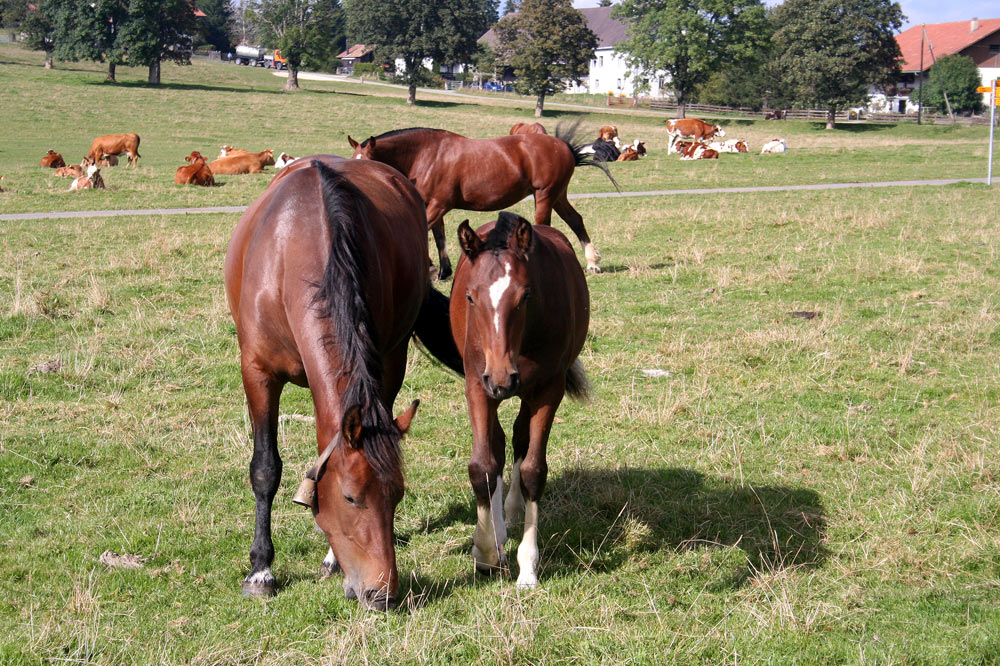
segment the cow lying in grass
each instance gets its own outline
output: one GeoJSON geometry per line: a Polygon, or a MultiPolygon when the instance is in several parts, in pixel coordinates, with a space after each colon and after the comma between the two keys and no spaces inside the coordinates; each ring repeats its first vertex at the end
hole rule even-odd
{"type": "Polygon", "coordinates": [[[258,173],[263,172],[265,166],[274,164],[273,151],[269,149],[258,153],[250,153],[224,157],[215,160],[208,165],[213,174],[223,174],[232,175],[258,173]]]}
{"type": "Polygon", "coordinates": [[[40,166],[48,168],[58,168],[67,166],[61,154],[51,149],[50,148],[40,162],[40,166]]]}
{"type": "Polygon", "coordinates": [[[70,191],[89,189],[107,189],[103,179],[100,174],[100,168],[93,164],[86,168],[86,174],[78,177],[71,183],[70,191]]]}
{"type": "Polygon", "coordinates": [[[180,167],[175,171],[175,184],[187,185],[190,184],[204,186],[214,186],[214,175],[211,169],[207,164],[205,158],[198,151],[194,151],[184,159],[189,163],[189,165],[180,167]]]}

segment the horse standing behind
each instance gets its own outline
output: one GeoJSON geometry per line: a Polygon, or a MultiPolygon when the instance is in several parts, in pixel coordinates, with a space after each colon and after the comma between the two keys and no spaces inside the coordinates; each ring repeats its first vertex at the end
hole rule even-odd
{"type": "Polygon", "coordinates": [[[556,137],[540,134],[520,134],[491,139],[471,139],[445,130],[421,128],[410,128],[390,132],[358,142],[348,136],[355,157],[376,160],[395,167],[414,183],[426,205],[426,214],[439,254],[438,278],[444,280],[453,273],[446,250],[443,220],[446,213],[453,209],[484,211],[500,210],[515,204],[530,194],[535,198],[535,224],[550,225],[552,209],[568,224],[582,244],[590,271],[599,272],[600,254],[591,241],[580,214],[570,205],[567,196],[568,185],[576,166],[599,166],[611,178],[605,167],[580,151],[581,146],[573,143],[572,131],[565,135],[557,128],[556,137]]]}
{"type": "Polygon", "coordinates": [[[496,221],[473,231],[465,220],[457,231],[463,254],[456,269],[450,306],[451,330],[464,362],[467,404],[474,438],[468,472],[477,503],[477,522],[474,534],[473,558],[478,569],[488,571],[504,565],[507,530],[503,514],[511,524],[523,514],[524,531],[517,555],[520,570],[516,584],[523,589],[537,586],[538,549],[537,544],[538,505],[547,477],[546,446],[555,414],[565,392],[576,398],[586,395],[586,377],[577,358],[583,346],[589,325],[589,296],[586,280],[568,240],[558,231],[548,226],[533,226],[521,217],[504,211],[496,221]],[[514,457],[510,489],[501,507],[506,441],[496,412],[500,402],[515,395],[521,396],[520,408],[514,424],[512,441],[514,457]]]}
{"type": "Polygon", "coordinates": [[[415,333],[432,353],[460,372],[462,363],[446,325],[447,298],[429,288],[426,223],[419,194],[398,172],[380,163],[352,161],[330,155],[300,159],[282,170],[241,217],[228,248],[225,265],[226,295],[239,337],[242,375],[254,437],[249,479],[256,499],[256,521],[250,555],[251,570],[243,583],[244,595],[274,595],[276,582],[270,568],[274,557],[270,523],[272,502],[280,482],[282,463],[277,448],[278,410],[281,391],[287,381],[311,388],[320,456],[310,473],[316,495],[296,500],[309,504],[331,547],[322,565],[327,572],[343,567],[345,594],[371,608],[384,609],[395,605],[399,586],[393,538],[394,510],[404,493],[400,442],[416,410],[416,402],[395,421],[389,413],[404,378],[408,341],[415,333]]]}

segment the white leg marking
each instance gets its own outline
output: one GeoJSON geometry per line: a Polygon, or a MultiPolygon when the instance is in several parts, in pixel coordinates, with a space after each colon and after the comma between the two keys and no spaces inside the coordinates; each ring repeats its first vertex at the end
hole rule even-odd
{"type": "Polygon", "coordinates": [[[524,509],[524,501],[521,490],[520,477],[520,468],[522,460],[519,459],[514,462],[511,474],[511,484],[504,504],[505,522],[508,528],[512,527],[516,522],[522,518],[524,509]]]}
{"type": "Polygon", "coordinates": [[[504,556],[503,547],[506,541],[506,531],[501,510],[502,488],[502,478],[500,478],[495,491],[492,496],[489,506],[477,506],[477,523],[474,534],[473,556],[477,567],[489,569],[501,566],[504,562],[504,556]]]}
{"type": "Polygon", "coordinates": [[[275,580],[271,571],[270,568],[266,568],[253,574],[247,578],[247,583],[268,585],[269,584],[273,584],[275,580]]]}
{"type": "Polygon", "coordinates": [[[524,530],[521,543],[518,549],[517,558],[520,571],[517,580],[517,589],[535,589],[538,585],[536,570],[539,559],[539,553],[537,545],[537,533],[538,507],[536,501],[528,501],[525,505],[525,511],[524,530]]]}
{"type": "Polygon", "coordinates": [[[329,548],[327,554],[324,558],[321,565],[322,573],[323,576],[330,576],[337,570],[338,564],[332,548],[329,548]]]}
{"type": "Polygon", "coordinates": [[[600,261],[601,256],[592,242],[588,242],[584,246],[585,255],[587,260],[587,267],[588,271],[597,273],[601,271],[597,263],[600,261]]]}

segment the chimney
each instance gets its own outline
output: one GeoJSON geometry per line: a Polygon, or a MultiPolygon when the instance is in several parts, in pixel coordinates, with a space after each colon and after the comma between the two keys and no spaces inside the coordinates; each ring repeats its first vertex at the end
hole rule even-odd
{"type": "Polygon", "coordinates": [[[973,17],[970,23],[970,34],[978,30],[980,26],[979,21],[977,17],[973,17]]]}

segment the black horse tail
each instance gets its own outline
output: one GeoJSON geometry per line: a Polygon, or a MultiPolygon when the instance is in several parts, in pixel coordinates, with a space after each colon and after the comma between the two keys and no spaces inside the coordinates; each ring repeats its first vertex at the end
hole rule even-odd
{"type": "Polygon", "coordinates": [[[457,348],[451,332],[449,316],[449,298],[430,286],[427,295],[418,315],[414,329],[414,334],[417,339],[430,354],[446,366],[461,376],[464,376],[464,368],[463,359],[457,348]]]}
{"type": "Polygon", "coordinates": [[[617,191],[621,192],[620,188],[604,162],[595,161],[593,154],[581,152],[592,143],[585,140],[578,139],[576,135],[581,121],[577,121],[569,125],[560,122],[555,129],[555,136],[564,142],[570,150],[574,158],[576,166],[591,166],[599,168],[603,171],[617,191]]]}
{"type": "Polygon", "coordinates": [[[585,401],[589,400],[590,386],[582,364],[577,358],[566,372],[566,386],[565,393],[573,399],[580,401],[585,401]]]}
{"type": "Polygon", "coordinates": [[[342,357],[339,373],[349,376],[348,388],[342,398],[345,409],[358,405],[361,410],[365,442],[363,448],[367,459],[378,477],[383,480],[391,478],[402,467],[402,454],[399,444],[400,432],[388,408],[381,400],[382,366],[375,341],[377,337],[364,289],[370,272],[362,236],[369,228],[365,204],[369,200],[355,185],[322,162],[314,159],[311,164],[318,172],[330,236],[330,248],[324,275],[312,299],[322,316],[331,318],[334,326],[333,344],[342,357]]]}

